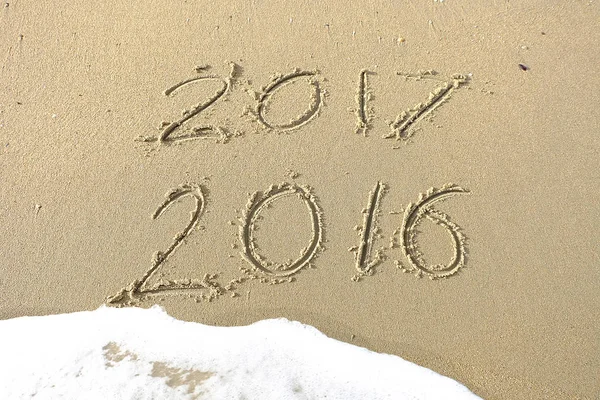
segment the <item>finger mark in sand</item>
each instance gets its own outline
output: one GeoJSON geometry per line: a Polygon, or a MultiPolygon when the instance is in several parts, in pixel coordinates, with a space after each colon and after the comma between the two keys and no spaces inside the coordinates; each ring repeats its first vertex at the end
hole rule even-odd
{"type": "Polygon", "coordinates": [[[419,196],[419,200],[415,203],[409,203],[405,210],[402,227],[395,232],[400,234],[400,247],[409,264],[408,268],[404,267],[398,259],[395,263],[397,267],[405,272],[413,273],[419,277],[424,275],[432,279],[445,278],[455,274],[465,265],[466,255],[465,243],[467,239],[459,226],[451,221],[446,214],[432,208],[433,204],[455,195],[470,193],[466,190],[454,184],[449,184],[439,189],[431,188],[426,193],[419,196]],[[428,266],[423,259],[422,254],[415,241],[417,234],[416,226],[421,222],[424,217],[446,229],[453,239],[453,259],[446,265],[441,264],[428,266]]]}
{"type": "Polygon", "coordinates": [[[449,100],[452,94],[455,90],[469,82],[469,77],[465,75],[456,74],[449,80],[445,80],[437,77],[437,72],[429,70],[430,71],[420,71],[415,74],[409,74],[397,72],[398,75],[408,79],[420,80],[424,79],[435,80],[443,82],[441,86],[429,94],[428,99],[424,102],[419,103],[413,107],[400,113],[393,122],[390,123],[391,132],[382,136],[385,138],[394,138],[397,140],[408,140],[414,135],[415,131],[413,128],[415,124],[429,116],[431,116],[434,110],[444,103],[449,100]]]}
{"type": "Polygon", "coordinates": [[[270,277],[289,277],[297,273],[305,267],[310,266],[311,262],[323,247],[323,222],[322,213],[316,198],[309,187],[286,183],[278,185],[273,185],[265,192],[256,192],[250,198],[243,217],[244,222],[240,229],[240,240],[242,244],[242,257],[251,264],[251,270],[244,269],[244,273],[261,273],[266,284],[270,277]],[[256,222],[260,217],[261,212],[277,199],[293,195],[297,196],[307,207],[311,216],[312,230],[312,237],[310,243],[302,250],[301,254],[296,260],[277,265],[267,260],[258,251],[253,232],[256,227],[256,222]]]}
{"type": "Polygon", "coordinates": [[[371,98],[371,93],[368,87],[368,75],[375,73],[364,69],[360,71],[359,78],[359,83],[356,97],[357,107],[355,111],[357,118],[357,124],[355,130],[356,133],[360,133],[366,136],[368,131],[371,127],[372,118],[374,118],[373,111],[368,105],[368,103],[371,98]]]}
{"type": "Polygon", "coordinates": [[[131,305],[143,300],[150,295],[163,295],[167,293],[176,294],[183,291],[208,289],[209,294],[200,294],[201,298],[210,301],[224,293],[223,289],[215,280],[217,275],[206,274],[202,280],[193,279],[169,280],[161,280],[153,286],[148,286],[149,279],[165,264],[167,260],[183,242],[197,225],[205,210],[206,203],[205,190],[201,185],[193,184],[184,184],[169,191],[164,202],[159,206],[152,216],[153,220],[162,215],[171,205],[184,197],[193,197],[196,206],[190,215],[190,221],[184,229],[174,237],[173,242],[165,252],[158,251],[153,255],[151,267],[145,272],[141,279],[136,280],[121,290],[115,295],[107,298],[107,304],[120,306],[125,305],[131,305]]]}
{"type": "Polygon", "coordinates": [[[363,210],[363,226],[358,229],[361,236],[361,240],[358,246],[349,249],[355,253],[357,274],[352,277],[352,281],[359,281],[361,276],[370,275],[374,272],[374,268],[385,259],[384,248],[377,250],[375,256],[372,256],[373,244],[380,229],[377,223],[378,217],[381,213],[380,208],[380,202],[386,190],[386,185],[378,181],[374,188],[370,193],[369,200],[367,208],[363,210]]]}
{"type": "Polygon", "coordinates": [[[306,71],[297,68],[291,73],[284,75],[275,75],[269,84],[262,88],[262,92],[257,95],[257,104],[255,109],[252,113],[259,123],[268,129],[282,131],[288,131],[300,128],[308,123],[318,116],[322,107],[324,94],[319,82],[316,78],[319,73],[318,71],[306,71]],[[304,113],[291,119],[285,123],[273,123],[268,121],[265,115],[273,94],[283,87],[296,81],[302,78],[306,78],[309,85],[312,86],[313,90],[309,107],[304,113]]]}

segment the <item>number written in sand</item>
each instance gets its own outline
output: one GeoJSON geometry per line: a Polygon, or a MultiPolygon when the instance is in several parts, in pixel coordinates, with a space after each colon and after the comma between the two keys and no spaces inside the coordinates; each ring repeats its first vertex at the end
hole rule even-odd
{"type": "Polygon", "coordinates": [[[371,126],[374,115],[372,109],[369,105],[369,101],[371,100],[371,93],[368,84],[368,75],[373,74],[373,73],[363,68],[359,74],[359,82],[356,97],[357,108],[354,110],[357,118],[357,122],[355,130],[356,133],[361,133],[366,135],[371,126]]]}
{"type": "Polygon", "coordinates": [[[219,133],[219,128],[212,125],[201,125],[193,128],[193,133],[176,136],[171,136],[173,133],[181,128],[183,124],[196,116],[214,104],[228,92],[231,83],[220,77],[213,74],[208,76],[201,76],[183,81],[165,91],[165,95],[169,96],[181,88],[194,82],[207,81],[217,81],[221,83],[221,87],[211,96],[203,102],[196,105],[190,110],[186,110],[180,119],[167,125],[162,132],[159,139],[161,143],[172,142],[183,140],[206,138],[208,133],[219,133]]]}
{"type": "MultiPolygon", "coordinates": [[[[157,219],[177,200],[188,196],[194,198],[195,206],[186,228],[176,235],[172,244],[166,251],[156,253],[153,257],[151,266],[140,280],[136,280],[118,293],[107,299],[107,303],[119,306],[133,304],[154,295],[172,294],[177,295],[188,294],[192,291],[209,290],[208,296],[203,293],[199,296],[210,301],[230,291],[235,298],[235,287],[251,279],[257,279],[264,283],[276,284],[295,280],[291,276],[308,267],[323,248],[324,237],[322,212],[310,187],[284,183],[271,186],[266,192],[257,192],[250,197],[239,227],[239,239],[242,244],[242,257],[250,264],[250,268],[239,268],[246,275],[233,279],[224,287],[216,281],[217,274],[207,274],[201,279],[185,279],[173,281],[160,281],[152,286],[148,284],[149,279],[159,270],[197,225],[205,210],[206,201],[204,187],[194,184],[185,184],[167,193],[166,198],[151,217],[157,219]],[[257,221],[261,219],[261,213],[274,202],[287,196],[297,196],[307,208],[311,218],[312,238],[296,260],[279,264],[269,261],[259,253],[254,236],[257,221]]],[[[419,196],[417,203],[409,203],[405,210],[401,227],[393,233],[389,249],[400,247],[409,264],[406,268],[399,260],[395,262],[396,266],[405,272],[413,273],[419,277],[425,275],[432,279],[445,278],[457,273],[465,265],[465,238],[460,227],[451,221],[446,214],[433,208],[434,204],[455,195],[469,193],[465,188],[452,184],[448,184],[439,189],[432,188],[419,196]],[[454,247],[453,259],[447,264],[427,265],[416,242],[417,226],[425,219],[440,225],[450,234],[454,247]]],[[[361,277],[373,274],[376,266],[385,260],[385,247],[373,253],[374,241],[381,238],[378,222],[381,200],[387,189],[385,184],[378,182],[370,193],[367,206],[363,211],[363,225],[355,228],[360,234],[360,245],[348,249],[355,252],[357,274],[351,279],[358,282],[361,277]]]]}
{"type": "MultiPolygon", "coordinates": [[[[227,78],[215,74],[203,75],[209,66],[201,67],[197,67],[196,70],[201,75],[193,78],[187,79],[165,90],[165,96],[172,96],[181,90],[199,83],[218,82],[220,85],[218,89],[205,100],[193,106],[191,109],[183,111],[183,115],[176,121],[169,123],[165,121],[161,127],[162,131],[157,140],[161,143],[171,143],[194,139],[217,139],[217,141],[226,142],[229,137],[225,128],[214,125],[199,125],[192,128],[185,133],[174,136],[173,134],[181,130],[191,120],[198,116],[204,111],[211,107],[220,100],[224,99],[231,90],[234,75],[237,65],[233,63],[230,63],[231,72],[227,78]]],[[[142,141],[154,141],[157,139],[150,137],[141,137],[142,141]]]]}
{"type": "Polygon", "coordinates": [[[450,81],[438,77],[435,71],[421,71],[416,74],[397,73],[398,76],[402,76],[407,80],[411,79],[416,80],[432,80],[441,82],[442,85],[430,93],[426,101],[419,103],[413,107],[400,113],[393,122],[390,123],[391,132],[382,137],[387,139],[394,138],[397,140],[408,140],[414,135],[415,131],[414,126],[420,121],[432,115],[433,111],[449,99],[454,91],[468,82],[468,77],[460,74],[453,75],[450,81]]]}
{"type": "Polygon", "coordinates": [[[187,196],[192,197],[194,201],[195,205],[194,209],[191,213],[190,220],[185,229],[176,235],[170,247],[164,252],[158,251],[153,255],[151,266],[140,279],[135,281],[115,295],[107,299],[108,304],[130,304],[137,300],[142,300],[149,295],[154,295],[169,291],[174,291],[206,289],[214,289],[214,285],[210,281],[210,277],[205,277],[203,281],[186,279],[181,281],[170,281],[166,283],[159,283],[153,286],[148,287],[147,282],[159,269],[183,242],[197,225],[205,210],[206,201],[204,191],[202,186],[194,184],[184,184],[166,194],[166,199],[157,209],[151,217],[155,219],[162,215],[170,206],[180,199],[187,196]]]}
{"type": "Polygon", "coordinates": [[[292,184],[285,183],[280,185],[274,185],[267,191],[263,193],[258,192],[251,196],[244,214],[243,224],[240,228],[240,238],[243,248],[243,256],[250,264],[253,272],[261,272],[269,276],[282,277],[293,275],[310,264],[313,259],[322,248],[323,232],[322,214],[315,197],[311,192],[310,188],[292,184]],[[278,264],[268,261],[258,252],[254,237],[255,225],[262,211],[275,201],[286,196],[297,196],[307,207],[311,217],[312,231],[312,237],[307,247],[303,249],[300,256],[295,260],[288,263],[278,264]]]}
{"type": "MultiPolygon", "coordinates": [[[[254,108],[245,103],[243,115],[251,115],[256,122],[268,130],[285,132],[301,128],[318,117],[324,105],[324,99],[327,95],[327,90],[323,89],[319,80],[320,72],[316,70],[305,70],[297,68],[286,74],[277,74],[258,92],[251,89],[251,80],[246,80],[248,86],[245,90],[253,96],[256,102],[254,108]],[[311,90],[310,101],[305,111],[296,111],[298,115],[290,115],[287,121],[277,119],[274,105],[280,103],[279,109],[291,114],[289,105],[295,105],[298,101],[276,99],[285,92],[285,88],[306,83],[311,90]]],[[[205,73],[211,66],[197,67],[196,71],[201,75],[183,81],[171,87],[164,92],[166,96],[174,96],[180,91],[201,83],[217,82],[219,86],[215,92],[203,101],[183,111],[182,116],[173,122],[162,122],[161,133],[158,138],[151,136],[141,136],[136,140],[144,142],[157,142],[167,144],[195,139],[213,139],[224,144],[233,136],[242,136],[245,129],[237,127],[231,131],[222,126],[212,124],[187,127],[192,119],[196,119],[205,111],[214,106],[217,102],[229,101],[234,88],[242,84],[239,78],[243,73],[243,67],[231,62],[229,76],[205,73]]],[[[458,74],[446,79],[439,77],[436,71],[428,70],[415,73],[395,73],[407,80],[433,80],[441,84],[437,89],[430,93],[427,99],[403,111],[389,124],[391,129],[383,138],[407,141],[413,136],[420,121],[432,117],[435,110],[450,99],[454,91],[470,82],[470,76],[458,74]]],[[[369,77],[377,73],[364,69],[359,72],[356,99],[356,108],[352,109],[356,116],[355,132],[366,135],[373,126],[375,114],[371,105],[373,97],[369,77]]]]}
{"type": "Polygon", "coordinates": [[[262,93],[258,94],[257,99],[258,100],[254,114],[259,122],[265,127],[272,130],[287,131],[299,128],[313,120],[319,113],[323,101],[321,88],[317,79],[318,71],[304,71],[299,69],[289,74],[276,76],[273,79],[268,85],[264,87],[262,93]],[[304,78],[313,89],[313,91],[309,108],[301,115],[294,117],[285,123],[278,123],[270,122],[266,115],[269,103],[272,101],[272,96],[278,91],[287,85],[291,84],[304,78]]]}
{"type": "Polygon", "coordinates": [[[460,227],[449,219],[448,215],[433,208],[433,204],[459,194],[465,194],[469,191],[451,183],[439,189],[429,189],[426,193],[421,195],[416,203],[409,203],[405,210],[401,228],[397,232],[400,236],[400,247],[409,264],[408,268],[404,267],[400,261],[394,261],[397,267],[407,273],[413,273],[419,277],[425,275],[432,279],[444,278],[455,274],[465,265],[465,237],[460,227]],[[453,243],[453,257],[448,264],[427,265],[416,242],[417,232],[416,227],[422,222],[424,218],[444,228],[451,236],[453,243]]]}
{"type": "Polygon", "coordinates": [[[358,274],[353,277],[353,281],[357,281],[362,276],[372,274],[375,267],[384,260],[384,254],[383,249],[377,250],[373,257],[373,244],[380,230],[377,223],[380,212],[380,203],[386,189],[386,185],[378,181],[374,188],[369,195],[369,200],[366,208],[362,210],[363,216],[363,227],[357,226],[354,228],[359,232],[361,239],[359,245],[348,249],[355,253],[356,264],[355,264],[358,274]]]}

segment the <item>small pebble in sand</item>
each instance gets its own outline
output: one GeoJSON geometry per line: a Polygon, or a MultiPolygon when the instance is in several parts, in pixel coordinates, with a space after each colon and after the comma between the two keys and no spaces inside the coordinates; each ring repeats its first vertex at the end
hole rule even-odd
{"type": "Polygon", "coordinates": [[[287,169],[285,175],[287,177],[292,178],[290,179],[295,179],[299,177],[300,175],[299,173],[290,169],[287,169]]]}
{"type": "Polygon", "coordinates": [[[204,65],[198,65],[195,67],[195,71],[199,73],[210,69],[211,67],[210,65],[206,64],[204,65]]]}
{"type": "Polygon", "coordinates": [[[524,71],[528,71],[530,68],[524,64],[520,63],[518,65],[520,69],[524,71]]]}

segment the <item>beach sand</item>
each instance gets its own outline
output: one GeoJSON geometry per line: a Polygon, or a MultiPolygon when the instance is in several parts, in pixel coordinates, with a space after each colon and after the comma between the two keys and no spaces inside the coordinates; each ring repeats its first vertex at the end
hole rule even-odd
{"type": "Polygon", "coordinates": [[[593,398],[600,396],[600,317],[598,231],[600,227],[599,118],[599,7],[597,2],[479,1],[466,5],[455,1],[363,2],[205,2],[189,1],[85,3],[67,0],[59,3],[7,0],[0,11],[0,266],[0,318],[94,310],[107,301],[116,306],[161,304],[175,318],[218,326],[245,325],[262,319],[282,317],[312,325],[330,337],[381,352],[395,354],[461,382],[480,397],[492,399],[593,398]]]}

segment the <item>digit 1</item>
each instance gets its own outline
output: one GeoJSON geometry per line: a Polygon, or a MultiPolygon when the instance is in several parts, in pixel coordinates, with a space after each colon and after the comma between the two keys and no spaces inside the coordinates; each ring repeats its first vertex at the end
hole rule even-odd
{"type": "Polygon", "coordinates": [[[355,252],[357,274],[351,280],[358,281],[360,276],[371,275],[375,266],[384,260],[383,249],[378,250],[373,258],[372,256],[373,248],[373,244],[379,229],[377,226],[377,219],[379,212],[379,207],[381,200],[386,188],[379,180],[373,189],[370,193],[367,208],[362,210],[363,216],[363,226],[354,228],[360,232],[361,239],[359,245],[350,249],[355,252]]]}
{"type": "Polygon", "coordinates": [[[357,107],[355,111],[357,120],[355,132],[360,134],[361,133],[366,136],[367,132],[371,126],[371,122],[373,118],[372,111],[367,104],[370,99],[370,93],[368,86],[367,76],[374,73],[364,69],[359,72],[359,82],[356,98],[357,107]]]}

